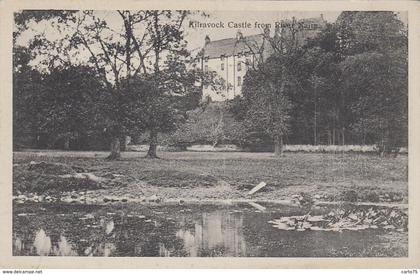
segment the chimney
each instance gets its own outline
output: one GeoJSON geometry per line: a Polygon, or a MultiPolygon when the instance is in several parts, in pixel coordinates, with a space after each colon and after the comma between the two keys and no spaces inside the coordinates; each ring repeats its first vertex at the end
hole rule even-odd
{"type": "Polygon", "coordinates": [[[324,18],[323,14],[321,12],[320,17],[322,21],[325,21],[324,18]]]}
{"type": "Polygon", "coordinates": [[[264,35],[265,37],[269,37],[270,35],[270,28],[268,24],[264,27],[264,35]]]}
{"type": "Polygon", "coordinates": [[[238,30],[236,35],[236,39],[239,40],[243,38],[243,35],[241,31],[239,30],[238,30]]]}
{"type": "Polygon", "coordinates": [[[279,39],[281,36],[281,30],[282,30],[279,24],[278,23],[275,27],[274,36],[275,39],[279,39]]]}
{"type": "Polygon", "coordinates": [[[207,35],[206,34],[205,41],[205,46],[211,42],[209,41],[211,41],[209,36],[207,35]]]}

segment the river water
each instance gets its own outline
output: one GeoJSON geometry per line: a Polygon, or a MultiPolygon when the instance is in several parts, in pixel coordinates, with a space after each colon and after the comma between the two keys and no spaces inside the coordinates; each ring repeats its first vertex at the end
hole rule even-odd
{"type": "MultiPolygon", "coordinates": [[[[150,204],[123,204],[95,205],[52,203],[32,203],[26,202],[21,204],[13,203],[13,256],[145,256],[149,257],[164,256],[186,256],[199,257],[222,256],[277,257],[358,257],[377,256],[396,257],[407,256],[408,232],[380,229],[366,229],[354,231],[311,231],[280,230],[268,222],[286,216],[301,215],[306,213],[302,208],[276,204],[261,204],[266,210],[247,204],[150,204]]],[[[316,214],[328,213],[329,208],[320,208],[316,214]]]]}

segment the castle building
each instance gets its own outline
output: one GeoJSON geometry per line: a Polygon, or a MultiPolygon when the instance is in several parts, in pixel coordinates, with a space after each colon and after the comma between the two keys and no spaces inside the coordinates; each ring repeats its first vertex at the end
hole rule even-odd
{"type": "Polygon", "coordinates": [[[272,42],[282,36],[287,36],[291,34],[289,30],[293,27],[299,30],[295,34],[298,45],[302,46],[308,38],[312,38],[327,24],[322,15],[318,18],[310,18],[298,20],[282,20],[280,24],[276,25],[273,38],[270,35],[270,30],[267,26],[263,33],[249,36],[244,36],[239,30],[234,38],[230,38],[212,41],[209,36],[206,36],[204,46],[201,51],[198,58],[201,68],[204,72],[213,71],[222,79],[224,83],[223,88],[216,90],[209,86],[203,86],[203,100],[222,101],[230,100],[242,94],[242,88],[244,77],[248,69],[257,66],[259,62],[263,62],[274,53],[272,42]]]}

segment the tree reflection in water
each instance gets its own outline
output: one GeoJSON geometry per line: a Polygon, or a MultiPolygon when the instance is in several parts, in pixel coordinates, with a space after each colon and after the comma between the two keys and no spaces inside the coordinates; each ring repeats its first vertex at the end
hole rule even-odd
{"type": "Polygon", "coordinates": [[[189,256],[246,256],[246,245],[243,234],[243,216],[240,214],[224,214],[221,212],[217,211],[215,212],[202,214],[201,218],[195,219],[194,229],[188,229],[182,228],[176,232],[176,236],[183,240],[184,248],[189,252],[189,256]]]}
{"type": "Polygon", "coordinates": [[[228,257],[237,256],[307,257],[312,256],[326,257],[331,256],[406,256],[408,243],[407,233],[395,233],[390,236],[381,230],[369,230],[353,232],[291,231],[282,231],[273,227],[268,221],[284,216],[302,215],[298,207],[273,206],[274,210],[268,209],[266,213],[256,212],[254,208],[243,205],[153,205],[133,205],[115,204],[106,206],[65,204],[24,204],[14,205],[13,224],[13,255],[18,256],[36,255],[41,256],[172,256],[224,256],[228,257]]]}

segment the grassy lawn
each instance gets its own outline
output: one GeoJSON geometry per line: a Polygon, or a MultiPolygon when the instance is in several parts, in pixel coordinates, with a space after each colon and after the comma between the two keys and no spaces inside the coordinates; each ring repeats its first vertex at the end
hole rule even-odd
{"type": "MultiPolygon", "coordinates": [[[[294,194],[305,193],[312,195],[319,195],[327,200],[343,200],[353,190],[359,201],[372,201],[379,197],[390,197],[392,201],[407,201],[408,186],[407,179],[407,155],[400,155],[395,158],[381,158],[374,155],[350,153],[346,154],[287,153],[281,158],[276,158],[269,153],[221,152],[159,152],[160,159],[143,159],[144,153],[132,152],[123,153],[122,160],[112,162],[104,160],[107,152],[73,152],[42,151],[38,152],[14,152],[14,163],[21,164],[37,161],[60,163],[81,167],[98,176],[106,176],[110,174],[120,174],[124,176],[124,183],[114,187],[95,191],[95,195],[141,196],[156,195],[163,198],[194,198],[201,199],[208,198],[221,199],[246,197],[247,191],[263,180],[268,185],[252,197],[270,200],[288,198],[294,194]]],[[[19,185],[19,181],[15,178],[14,183],[19,185]]],[[[15,168],[15,173],[23,171],[15,168]]]]}

